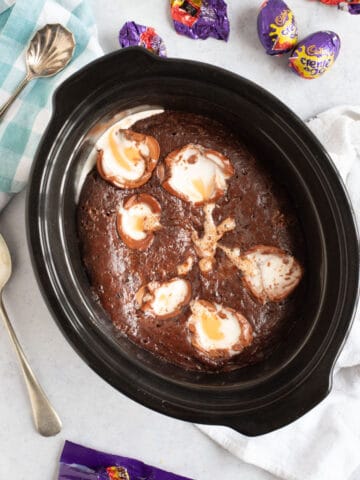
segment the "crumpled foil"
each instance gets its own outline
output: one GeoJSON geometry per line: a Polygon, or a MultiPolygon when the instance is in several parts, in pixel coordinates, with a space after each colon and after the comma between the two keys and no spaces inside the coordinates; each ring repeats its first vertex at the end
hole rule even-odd
{"type": "Polygon", "coordinates": [[[170,0],[171,8],[171,14],[176,32],[194,39],[206,39],[210,37],[221,40],[228,41],[230,30],[230,25],[227,13],[227,3],[223,0],[170,0]]]}
{"type": "Polygon", "coordinates": [[[347,1],[343,1],[339,4],[338,8],[342,10],[348,11],[350,13],[355,15],[359,15],[360,13],[360,0],[354,1],[349,0],[347,1]]]}
{"type": "Polygon", "coordinates": [[[319,0],[323,3],[329,5],[337,5],[340,10],[348,11],[349,13],[354,14],[360,14],[360,0],[319,0]]]}
{"type": "Polygon", "coordinates": [[[154,28],[138,24],[130,20],[123,25],[119,33],[119,42],[122,48],[133,46],[140,46],[161,57],[166,57],[167,53],[165,44],[162,38],[157,33],[154,28]]]}

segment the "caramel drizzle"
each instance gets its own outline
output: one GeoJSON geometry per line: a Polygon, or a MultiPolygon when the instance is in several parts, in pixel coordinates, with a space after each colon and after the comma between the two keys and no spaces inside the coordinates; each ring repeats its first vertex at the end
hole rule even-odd
{"type": "Polygon", "coordinates": [[[204,223],[204,234],[200,239],[197,230],[194,230],[191,237],[198,255],[201,259],[199,262],[200,271],[207,272],[211,271],[215,262],[215,256],[218,245],[218,243],[224,235],[226,233],[235,229],[236,225],[234,218],[228,217],[217,226],[216,226],[212,215],[216,204],[211,203],[204,206],[203,208],[205,216],[204,223]]]}

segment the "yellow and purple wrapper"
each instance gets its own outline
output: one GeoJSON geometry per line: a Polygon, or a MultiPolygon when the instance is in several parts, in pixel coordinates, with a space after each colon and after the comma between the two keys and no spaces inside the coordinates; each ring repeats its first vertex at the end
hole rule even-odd
{"type": "Polygon", "coordinates": [[[291,9],[281,0],[265,0],[261,6],[257,21],[258,34],[260,41],[268,55],[280,55],[291,51],[296,46],[298,39],[298,30],[294,15],[291,9]]]}
{"type": "Polygon", "coordinates": [[[321,31],[310,35],[300,42],[293,51],[289,61],[290,68],[301,77],[305,79],[315,79],[321,76],[325,73],[330,70],[338,56],[341,45],[340,37],[334,32],[330,31],[321,31]]]}

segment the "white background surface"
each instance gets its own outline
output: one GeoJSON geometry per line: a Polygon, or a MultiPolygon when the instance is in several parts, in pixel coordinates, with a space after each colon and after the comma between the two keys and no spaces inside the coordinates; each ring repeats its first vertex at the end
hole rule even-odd
{"type": "MultiPolygon", "coordinates": [[[[16,361],[4,329],[0,324],[0,480],[11,478],[18,480],[55,480],[56,465],[65,438],[111,452],[135,457],[169,470],[201,480],[223,479],[274,480],[274,476],[241,462],[220,448],[191,425],[159,415],[136,404],[116,391],[90,370],[65,341],[52,319],[40,295],[32,270],[26,244],[24,215],[25,195],[20,193],[0,216],[0,230],[8,242],[14,262],[14,275],[5,293],[5,303],[30,361],[63,420],[64,429],[56,438],[43,439],[34,431],[25,389],[16,361]]],[[[331,29],[339,33],[343,41],[342,52],[333,70],[322,78],[314,81],[304,81],[288,71],[286,58],[270,58],[264,54],[256,36],[256,13],[259,2],[255,0],[228,0],[231,29],[229,44],[215,40],[197,41],[177,36],[172,28],[167,10],[167,0],[92,0],[98,24],[101,44],[106,52],[118,49],[117,37],[119,29],[125,21],[130,20],[154,26],[166,41],[169,56],[202,60],[230,69],[260,84],[279,97],[302,118],[306,119],[332,106],[344,103],[360,103],[360,17],[352,16],[308,0],[288,0],[294,10],[302,37],[319,29],[331,29]]],[[[360,479],[360,473],[352,478],[360,479]]]]}

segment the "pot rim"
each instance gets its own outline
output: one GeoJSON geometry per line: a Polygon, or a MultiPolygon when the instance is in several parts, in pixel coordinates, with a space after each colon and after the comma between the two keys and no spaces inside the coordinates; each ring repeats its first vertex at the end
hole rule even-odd
{"type": "MultiPolygon", "coordinates": [[[[143,388],[133,382],[129,370],[134,369],[134,364],[123,362],[121,379],[115,377],[115,372],[109,366],[112,360],[107,357],[108,364],[104,370],[104,358],[100,358],[89,346],[90,337],[82,337],[73,322],[68,319],[74,312],[68,311],[66,316],[58,298],[44,254],[48,250],[45,246],[46,240],[39,228],[38,208],[40,187],[41,182],[46,181],[47,170],[46,161],[53,147],[47,144],[56,131],[59,136],[68,125],[70,112],[65,112],[68,107],[64,103],[64,99],[68,97],[67,91],[72,89],[73,83],[82,79],[116,59],[134,56],[140,58],[146,58],[150,63],[194,67],[207,72],[218,78],[227,78],[257,93],[259,103],[265,98],[278,116],[285,115],[292,125],[293,130],[297,127],[301,132],[302,140],[310,150],[310,144],[317,155],[328,162],[326,166],[338,183],[338,190],[342,190],[342,208],[348,210],[348,226],[352,231],[348,234],[353,238],[352,253],[359,260],[359,249],[355,218],[348,195],[332,161],[324,148],[300,119],[276,98],[257,85],[232,73],[214,66],[188,60],[166,59],[156,57],[140,48],[135,47],[107,55],[89,64],[67,79],[56,91],[54,97],[54,109],[52,118],[41,142],[32,169],[27,198],[27,236],[33,267],[44,297],[56,321],[67,339],[90,367],[111,384],[131,398],[157,411],[185,420],[202,423],[227,425],[249,435],[264,433],[268,431],[283,425],[289,421],[278,421],[274,423],[258,422],[257,425],[245,424],[233,410],[226,415],[222,412],[208,408],[205,412],[202,407],[187,406],[185,401],[179,406],[177,399],[172,400],[170,394],[165,401],[159,394],[160,389],[143,388]]],[[[311,408],[326,396],[330,389],[333,367],[347,337],[354,317],[359,277],[358,261],[357,267],[351,271],[353,294],[348,294],[348,304],[342,306],[348,310],[345,330],[343,325],[339,325],[319,357],[300,379],[287,389],[286,397],[288,400],[306,385],[316,393],[316,400],[309,400],[305,408],[293,413],[288,419],[293,420],[311,408]],[[323,372],[323,382],[318,381],[318,372],[323,372]]],[[[280,403],[270,398],[268,402],[262,402],[261,411],[269,416],[276,407],[280,409],[280,403]]],[[[102,346],[102,353],[106,352],[107,340],[98,336],[97,340],[102,346]]],[[[242,414],[246,414],[246,409],[242,409],[242,414]]]]}

